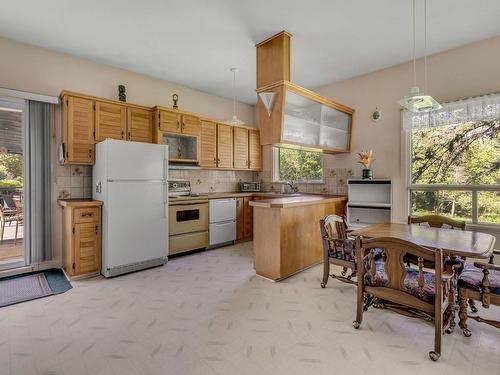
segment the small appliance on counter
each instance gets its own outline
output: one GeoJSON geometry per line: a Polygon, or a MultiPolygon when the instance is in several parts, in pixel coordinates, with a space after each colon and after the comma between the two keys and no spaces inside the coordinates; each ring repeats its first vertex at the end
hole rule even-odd
{"type": "Polygon", "coordinates": [[[193,250],[207,248],[209,237],[208,231],[209,227],[208,218],[208,199],[206,195],[192,194],[189,180],[168,180],[169,212],[169,255],[179,254],[185,252],[193,250]]]}
{"type": "Polygon", "coordinates": [[[259,182],[240,182],[240,191],[243,192],[260,192],[261,190],[261,183],[259,182]]]}

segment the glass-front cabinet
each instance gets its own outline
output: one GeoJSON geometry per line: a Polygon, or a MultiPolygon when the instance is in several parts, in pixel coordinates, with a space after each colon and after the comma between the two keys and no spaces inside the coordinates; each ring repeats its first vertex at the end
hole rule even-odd
{"type": "Polygon", "coordinates": [[[258,93],[268,93],[267,98],[272,97],[272,100],[259,100],[259,121],[261,125],[262,144],[285,144],[323,150],[328,153],[341,153],[350,151],[350,139],[352,124],[352,118],[354,110],[345,106],[332,101],[317,94],[287,81],[283,81],[277,84],[260,89],[258,93]]]}

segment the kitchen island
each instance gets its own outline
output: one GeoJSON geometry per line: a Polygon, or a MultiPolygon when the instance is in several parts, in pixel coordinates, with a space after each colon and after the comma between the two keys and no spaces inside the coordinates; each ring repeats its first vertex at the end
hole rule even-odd
{"type": "Polygon", "coordinates": [[[254,267],[257,274],[266,278],[277,281],[285,278],[322,261],[323,257],[322,243],[319,220],[329,214],[344,214],[347,197],[335,195],[299,194],[295,196],[262,199],[249,202],[253,209],[253,247],[254,267]]]}

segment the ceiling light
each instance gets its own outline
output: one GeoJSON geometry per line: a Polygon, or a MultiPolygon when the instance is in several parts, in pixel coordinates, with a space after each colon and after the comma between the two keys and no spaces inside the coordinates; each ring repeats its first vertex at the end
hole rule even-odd
{"type": "MultiPolygon", "coordinates": [[[[418,85],[417,87],[416,66],[416,16],[415,12],[416,6],[416,0],[412,0],[412,10],[413,32],[413,69],[414,87],[412,87],[409,94],[397,102],[402,107],[412,112],[420,113],[424,112],[428,112],[441,109],[442,105],[431,96],[420,92],[418,85]]],[[[424,0],[424,82],[424,87],[427,91],[427,0],[424,0]]]]}
{"type": "Polygon", "coordinates": [[[233,117],[225,122],[228,124],[233,125],[244,125],[245,123],[237,117],[236,112],[236,73],[238,72],[238,68],[234,67],[229,69],[231,70],[229,71],[233,72],[233,117]]]}

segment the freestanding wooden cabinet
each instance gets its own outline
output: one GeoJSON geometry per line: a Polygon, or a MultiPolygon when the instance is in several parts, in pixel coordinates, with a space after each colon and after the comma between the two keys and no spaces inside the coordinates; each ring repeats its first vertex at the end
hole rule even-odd
{"type": "Polygon", "coordinates": [[[101,267],[101,210],[102,202],[93,200],[70,200],[60,200],[59,203],[63,208],[63,268],[70,278],[99,275],[101,267]]]}
{"type": "Polygon", "coordinates": [[[92,165],[94,161],[94,101],[89,99],[63,95],[62,100],[63,128],[62,134],[64,159],[68,163],[75,164],[92,165]]]}

